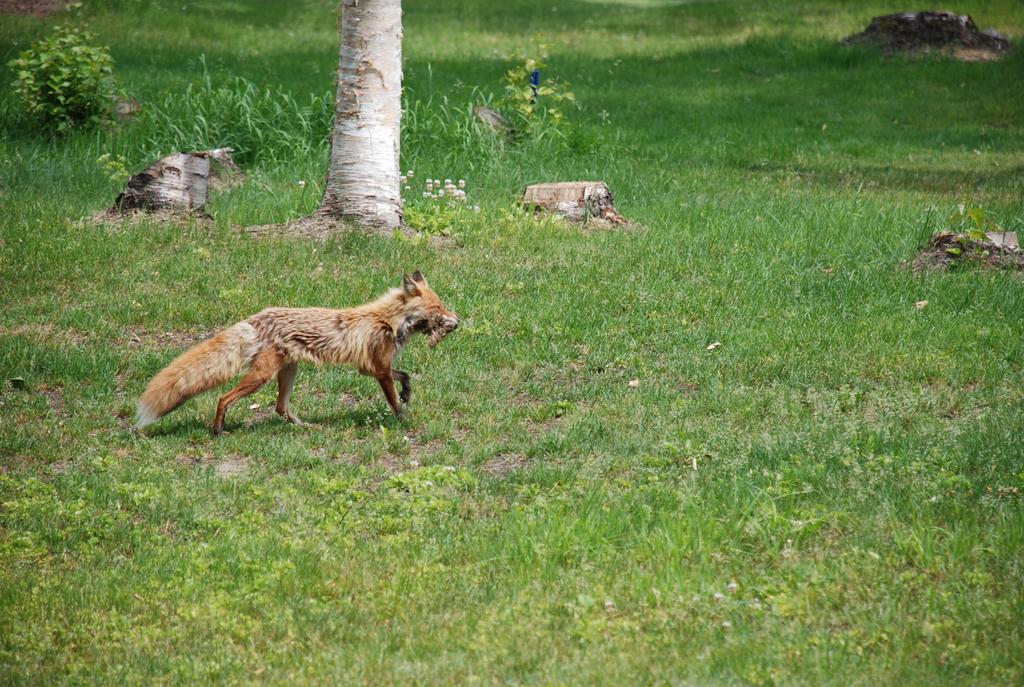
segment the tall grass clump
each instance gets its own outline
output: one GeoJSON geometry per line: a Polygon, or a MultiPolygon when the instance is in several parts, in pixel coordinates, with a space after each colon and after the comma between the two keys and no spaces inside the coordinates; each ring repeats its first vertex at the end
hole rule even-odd
{"type": "Polygon", "coordinates": [[[332,126],[334,99],[329,92],[310,94],[304,102],[282,87],[263,87],[239,76],[222,85],[215,85],[207,72],[199,84],[191,84],[182,92],[168,93],[147,109],[147,128],[153,131],[148,142],[154,148],[161,150],[200,150],[224,146],[234,148],[236,160],[243,164],[276,164],[318,155],[325,149],[332,126]]]}
{"type": "MultiPolygon", "coordinates": [[[[143,115],[146,147],[154,152],[177,150],[199,150],[226,146],[234,149],[236,160],[244,165],[275,166],[299,160],[319,159],[329,146],[334,116],[334,94],[329,91],[311,94],[303,100],[281,87],[265,87],[239,76],[218,85],[204,69],[203,78],[180,91],[165,93],[146,108],[143,115]]],[[[404,94],[401,140],[404,166],[428,165],[432,169],[455,175],[467,176],[502,157],[550,158],[566,147],[568,129],[564,122],[547,126],[539,120],[527,136],[510,137],[483,124],[472,111],[476,103],[490,103],[493,98],[475,88],[462,103],[444,96],[418,100],[414,92],[404,94]]]]}
{"type": "Polygon", "coordinates": [[[505,144],[502,137],[478,120],[473,111],[474,102],[479,101],[479,95],[475,90],[469,99],[463,102],[456,102],[445,96],[418,100],[411,92],[403,104],[402,129],[401,133],[403,159],[410,164],[425,162],[435,169],[444,169],[456,173],[452,168],[457,166],[470,171],[478,165],[501,154],[505,144]]]}
{"type": "Polygon", "coordinates": [[[580,144],[586,137],[584,130],[571,121],[540,118],[534,122],[531,129],[494,129],[480,120],[473,110],[477,105],[493,106],[495,101],[494,96],[475,88],[457,98],[444,96],[419,99],[410,91],[404,104],[402,127],[402,166],[454,178],[472,178],[475,183],[487,181],[493,187],[518,188],[525,178],[535,178],[540,170],[589,146],[580,144]]]}

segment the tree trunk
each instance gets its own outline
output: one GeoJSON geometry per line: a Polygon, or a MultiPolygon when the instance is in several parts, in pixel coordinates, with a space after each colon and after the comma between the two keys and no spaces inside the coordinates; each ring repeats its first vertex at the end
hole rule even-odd
{"type": "Polygon", "coordinates": [[[402,59],[401,47],[402,31],[401,0],[342,0],[340,59],[335,119],[328,177],[320,213],[334,218],[352,221],[362,226],[379,230],[392,230],[402,225],[403,217],[400,190],[399,147],[401,107],[402,59]]]}

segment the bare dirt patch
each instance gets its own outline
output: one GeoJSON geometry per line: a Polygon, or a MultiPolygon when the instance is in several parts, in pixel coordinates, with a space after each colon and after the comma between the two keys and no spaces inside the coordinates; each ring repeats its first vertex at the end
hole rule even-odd
{"type": "Polygon", "coordinates": [[[681,379],[675,386],[677,391],[685,396],[689,396],[695,394],[700,391],[700,384],[685,379],[681,379]]]}
{"type": "Polygon", "coordinates": [[[225,479],[235,477],[243,474],[248,471],[249,463],[249,459],[244,456],[233,454],[215,463],[215,471],[218,476],[225,479]]]}
{"type": "Polygon", "coordinates": [[[932,236],[927,247],[918,254],[908,265],[915,273],[927,270],[941,270],[950,269],[960,265],[972,265],[983,268],[995,268],[1017,270],[1024,270],[1024,251],[1018,247],[997,244],[991,241],[979,239],[963,233],[942,232],[932,236]]]}
{"type": "Polygon", "coordinates": [[[351,391],[344,391],[336,396],[338,402],[343,405],[352,407],[360,405],[364,399],[361,398],[351,391]]]}
{"type": "Polygon", "coordinates": [[[412,227],[406,226],[393,230],[376,230],[353,226],[321,214],[315,214],[284,223],[258,225],[240,228],[240,232],[255,238],[275,236],[293,237],[324,241],[354,231],[360,231],[374,233],[389,237],[399,232],[408,238],[416,238],[425,239],[433,248],[444,249],[458,247],[458,241],[452,237],[436,235],[426,235],[412,227]]]}
{"type": "Polygon", "coordinates": [[[32,458],[24,454],[14,454],[12,455],[4,455],[0,461],[0,474],[3,474],[26,467],[34,462],[32,458]]]}
{"type": "Polygon", "coordinates": [[[46,398],[52,412],[59,417],[65,416],[64,407],[65,409],[64,389],[60,387],[49,387],[44,385],[37,389],[38,393],[46,398]]]}
{"type": "Polygon", "coordinates": [[[499,477],[505,476],[513,471],[529,465],[529,459],[525,454],[519,453],[499,453],[486,461],[480,466],[483,471],[492,476],[499,477]]]}
{"type": "Polygon", "coordinates": [[[544,419],[540,419],[528,418],[526,422],[526,432],[531,437],[537,437],[547,433],[559,425],[562,419],[561,415],[544,419]]]}
{"type": "Polygon", "coordinates": [[[415,459],[401,454],[391,453],[383,453],[368,461],[356,454],[347,452],[339,454],[332,458],[333,462],[362,467],[379,469],[386,475],[397,474],[418,467],[419,463],[415,459]]]}
{"type": "Polygon", "coordinates": [[[60,327],[46,323],[29,323],[10,327],[0,327],[0,337],[21,336],[41,342],[47,342],[68,343],[76,345],[82,345],[88,343],[91,338],[90,334],[72,328],[60,327]]]}
{"type": "Polygon", "coordinates": [[[406,435],[409,442],[409,458],[417,463],[421,463],[424,458],[440,451],[446,443],[445,439],[438,438],[427,441],[423,441],[413,436],[406,435]]]}
{"type": "Polygon", "coordinates": [[[66,3],[64,0],[0,0],[0,14],[44,17],[55,13],[62,9],[66,3]]]}
{"type": "Polygon", "coordinates": [[[187,226],[194,223],[211,227],[214,218],[200,209],[188,212],[163,209],[154,210],[129,209],[121,211],[113,209],[106,209],[80,221],[81,225],[90,223],[102,225],[116,233],[127,230],[134,230],[145,224],[166,224],[174,226],[187,226]]]}
{"type": "MultiPolygon", "coordinates": [[[[252,408],[253,403],[246,405],[246,410],[248,414],[243,421],[243,426],[250,428],[262,423],[271,421],[275,418],[279,418],[274,410],[273,406],[252,408]]],[[[280,422],[285,422],[281,418],[280,422]]]]}
{"type": "Polygon", "coordinates": [[[208,467],[213,466],[216,474],[220,477],[226,479],[243,475],[249,470],[250,457],[239,454],[231,454],[221,459],[216,459],[208,454],[194,455],[184,455],[177,456],[177,462],[184,466],[208,467]]]}
{"type": "Polygon", "coordinates": [[[266,236],[288,236],[325,241],[332,237],[348,232],[352,227],[331,217],[315,213],[316,214],[282,223],[276,223],[243,227],[240,231],[255,238],[266,236]]]}
{"type": "Polygon", "coordinates": [[[417,464],[422,463],[423,459],[438,452],[450,443],[461,443],[469,432],[463,428],[455,428],[445,437],[437,437],[425,441],[420,430],[410,430],[404,434],[409,446],[409,458],[417,464]]]}
{"type": "Polygon", "coordinates": [[[525,391],[521,391],[514,396],[511,401],[511,405],[515,407],[522,407],[534,405],[539,402],[534,399],[535,398],[525,391]]]}
{"type": "Polygon", "coordinates": [[[129,329],[124,339],[124,344],[131,348],[185,348],[190,347],[213,336],[217,330],[210,330],[194,332],[179,330],[157,331],[153,332],[142,329],[129,329]]]}

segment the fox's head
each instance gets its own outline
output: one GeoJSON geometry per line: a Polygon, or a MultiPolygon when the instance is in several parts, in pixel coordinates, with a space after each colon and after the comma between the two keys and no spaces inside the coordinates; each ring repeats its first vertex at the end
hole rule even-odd
{"type": "Polygon", "coordinates": [[[410,332],[421,332],[429,336],[429,344],[432,348],[459,326],[460,319],[456,313],[448,309],[442,301],[427,283],[421,272],[417,270],[411,276],[403,274],[403,284],[402,289],[408,314],[406,322],[410,332]]]}

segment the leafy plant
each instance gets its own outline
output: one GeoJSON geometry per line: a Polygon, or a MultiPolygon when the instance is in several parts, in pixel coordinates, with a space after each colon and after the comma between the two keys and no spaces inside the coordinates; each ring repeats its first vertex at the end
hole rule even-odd
{"type": "Polygon", "coordinates": [[[96,161],[110,181],[121,184],[127,181],[131,176],[127,166],[127,160],[121,155],[114,156],[109,153],[104,153],[96,161]]]}
{"type": "Polygon", "coordinates": [[[506,73],[502,80],[505,94],[498,104],[500,108],[513,118],[517,132],[535,135],[542,129],[544,124],[557,128],[564,120],[563,105],[575,103],[575,96],[564,82],[545,76],[547,65],[542,57],[527,57],[522,59],[506,73]]]}
{"type": "Polygon", "coordinates": [[[991,232],[996,233],[1007,231],[996,222],[991,214],[979,206],[969,206],[965,203],[960,203],[955,211],[951,214],[946,223],[947,229],[959,234],[964,234],[972,240],[979,241],[987,240],[986,234],[991,232]]]}
{"type": "Polygon", "coordinates": [[[78,126],[93,125],[106,120],[110,115],[115,93],[115,83],[112,73],[113,61],[107,48],[91,45],[94,35],[71,28],[58,26],[51,35],[38,41],[8,64],[17,74],[12,86],[28,115],[46,128],[63,132],[78,126]]]}
{"type": "MultiPolygon", "coordinates": [[[[1001,233],[1007,230],[996,222],[991,213],[979,206],[969,206],[965,203],[960,203],[947,220],[943,231],[954,234],[955,244],[945,247],[945,253],[954,256],[960,256],[976,242],[985,245],[989,242],[988,233],[1001,233]]],[[[989,250],[980,250],[981,257],[988,257],[989,250]]]]}
{"type": "Polygon", "coordinates": [[[465,190],[466,184],[464,179],[456,180],[427,178],[422,192],[416,195],[411,184],[414,173],[411,169],[399,179],[406,194],[404,207],[407,223],[427,236],[452,236],[452,227],[462,225],[470,213],[479,212],[481,208],[477,205],[469,206],[465,190]]]}

